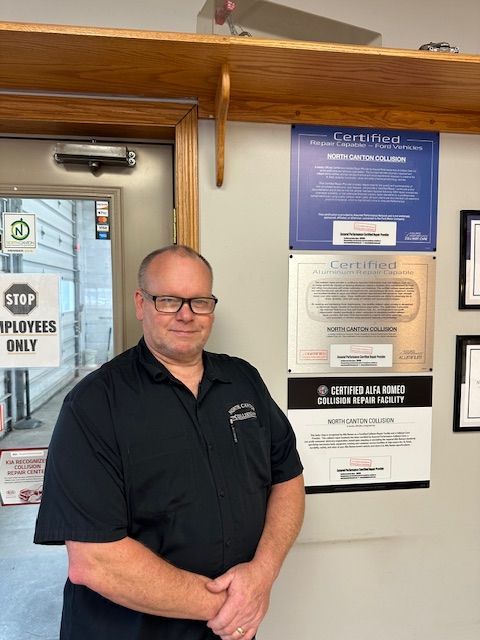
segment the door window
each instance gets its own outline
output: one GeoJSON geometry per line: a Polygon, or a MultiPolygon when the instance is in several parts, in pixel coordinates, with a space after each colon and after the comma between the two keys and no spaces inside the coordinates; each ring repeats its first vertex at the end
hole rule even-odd
{"type": "MultiPolygon", "coordinates": [[[[50,406],[58,407],[57,393],[63,398],[68,388],[86,374],[111,358],[113,353],[112,253],[109,229],[112,213],[108,202],[88,199],[26,198],[1,198],[1,212],[16,213],[20,220],[23,213],[35,215],[36,247],[33,251],[18,253],[1,253],[1,274],[24,274],[27,283],[29,274],[53,274],[58,277],[59,293],[59,323],[60,365],[56,367],[22,367],[22,354],[14,355],[15,367],[9,367],[7,362],[0,362],[0,402],[3,406],[4,425],[9,447],[16,447],[16,442],[12,434],[25,429],[42,427],[45,421],[45,430],[35,435],[36,445],[48,446],[52,426],[52,419],[42,420],[42,408],[50,413],[50,406]]],[[[2,305],[1,314],[9,316],[9,312],[2,305]]],[[[4,236],[7,230],[1,229],[4,236]]]]}

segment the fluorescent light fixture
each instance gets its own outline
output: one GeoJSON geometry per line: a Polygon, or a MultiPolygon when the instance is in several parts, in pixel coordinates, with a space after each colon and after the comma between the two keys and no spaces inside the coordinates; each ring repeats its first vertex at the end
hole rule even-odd
{"type": "Polygon", "coordinates": [[[123,145],[100,144],[94,143],[57,143],[54,153],[54,159],[59,164],[87,164],[93,172],[98,171],[102,165],[116,165],[131,167],[136,166],[136,153],[123,145]]]}

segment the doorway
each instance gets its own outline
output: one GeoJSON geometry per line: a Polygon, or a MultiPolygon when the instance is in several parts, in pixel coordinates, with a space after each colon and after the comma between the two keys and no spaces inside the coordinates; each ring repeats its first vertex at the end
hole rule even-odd
{"type": "MultiPolygon", "coordinates": [[[[83,376],[138,341],[142,332],[134,314],[133,301],[138,265],[147,253],[173,241],[173,148],[171,144],[127,143],[136,153],[136,167],[102,167],[95,175],[86,166],[60,165],[54,160],[55,140],[1,139],[0,144],[0,213],[33,214],[36,224],[36,245],[35,250],[16,254],[0,251],[0,277],[9,277],[15,274],[55,274],[59,281],[59,366],[39,367],[8,366],[0,361],[0,405],[5,427],[0,433],[0,449],[48,447],[51,432],[65,394],[83,376]]],[[[38,505],[0,506],[0,572],[5,578],[0,586],[2,613],[0,636],[16,640],[55,640],[58,634],[63,585],[66,575],[66,551],[61,547],[36,547],[31,543],[38,505]]]]}

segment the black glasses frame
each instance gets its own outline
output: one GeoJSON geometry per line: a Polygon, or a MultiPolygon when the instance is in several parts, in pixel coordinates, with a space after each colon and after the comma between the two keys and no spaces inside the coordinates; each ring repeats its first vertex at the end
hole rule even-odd
{"type": "Polygon", "coordinates": [[[191,311],[196,315],[209,315],[214,312],[216,304],[218,303],[218,299],[214,296],[196,296],[192,298],[184,298],[177,296],[163,294],[161,295],[153,295],[141,288],[142,295],[146,297],[152,301],[157,312],[157,313],[172,314],[178,313],[180,311],[184,304],[188,304],[191,311]],[[157,307],[156,302],[157,298],[167,297],[178,300],[179,306],[175,311],[160,311],[157,307]],[[196,311],[192,308],[192,301],[198,299],[206,299],[214,301],[214,306],[211,312],[205,313],[200,313],[196,311]]]}

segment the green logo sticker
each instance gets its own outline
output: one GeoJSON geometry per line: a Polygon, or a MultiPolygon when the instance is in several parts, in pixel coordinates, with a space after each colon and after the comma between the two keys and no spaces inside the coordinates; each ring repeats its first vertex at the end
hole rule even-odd
{"type": "Polygon", "coordinates": [[[28,224],[22,219],[14,221],[11,225],[11,230],[12,238],[19,240],[23,240],[27,239],[30,234],[30,228],[28,224]]]}

